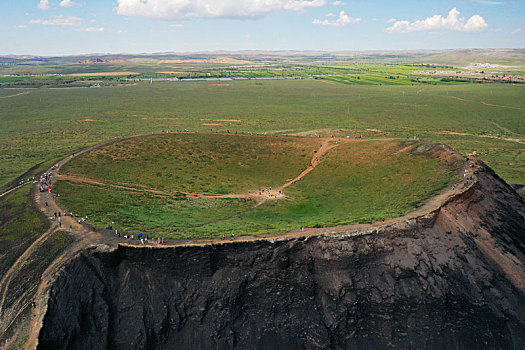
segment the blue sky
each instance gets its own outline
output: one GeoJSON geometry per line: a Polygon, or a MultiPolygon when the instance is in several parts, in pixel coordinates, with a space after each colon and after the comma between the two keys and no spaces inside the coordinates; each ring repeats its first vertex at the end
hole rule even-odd
{"type": "Polygon", "coordinates": [[[327,0],[77,0],[0,0],[0,30],[2,40],[0,54],[64,55],[90,53],[131,53],[176,51],[233,50],[384,50],[467,48],[525,48],[525,0],[448,0],[440,1],[418,0],[339,1],[327,0]]]}

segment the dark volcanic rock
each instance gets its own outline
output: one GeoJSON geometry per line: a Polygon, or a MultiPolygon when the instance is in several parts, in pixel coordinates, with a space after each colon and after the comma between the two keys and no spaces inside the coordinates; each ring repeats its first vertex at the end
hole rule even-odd
{"type": "Polygon", "coordinates": [[[298,239],[159,249],[122,247],[108,252],[87,251],[66,266],[50,293],[48,309],[39,338],[39,349],[432,349],[525,349],[525,205],[520,197],[488,168],[482,168],[477,181],[468,191],[445,204],[440,210],[409,225],[390,227],[373,234],[357,236],[342,235],[322,236],[298,239]]]}

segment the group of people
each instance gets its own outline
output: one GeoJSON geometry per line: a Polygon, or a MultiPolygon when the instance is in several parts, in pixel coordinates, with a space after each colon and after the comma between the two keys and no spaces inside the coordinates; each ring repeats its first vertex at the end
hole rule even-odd
{"type": "MultiPolygon", "coordinates": [[[[464,170],[463,177],[463,184],[465,187],[468,186],[471,182],[473,177],[471,176],[474,174],[473,169],[470,169],[468,168],[464,170]]],[[[460,182],[456,182],[458,183],[454,183],[452,189],[454,190],[462,183],[460,182]]],[[[472,164],[471,163],[470,168],[474,168],[476,164],[472,164]]],[[[464,159],[467,163],[469,162],[469,158],[468,157],[464,159]]]]}
{"type": "MultiPolygon", "coordinates": [[[[52,173],[50,172],[51,173],[46,173],[41,176],[40,179],[40,192],[51,192],[52,187],[53,187],[51,182],[52,180],[52,173]]],[[[52,170],[54,168],[53,166],[52,170]]]]}
{"type": "Polygon", "coordinates": [[[260,196],[263,195],[269,198],[278,198],[282,195],[282,191],[280,189],[276,194],[274,190],[272,193],[272,187],[267,188],[269,189],[260,189],[258,193],[260,196]]]}
{"type": "MultiPolygon", "coordinates": [[[[120,230],[119,232],[116,228],[115,230],[115,234],[120,237],[122,237],[126,239],[130,239],[132,240],[136,238],[136,239],[140,240],[141,244],[143,245],[148,242],[150,238],[148,234],[144,234],[146,235],[140,233],[136,235],[132,234],[128,235],[129,234],[126,234],[122,236],[120,230]]],[[[156,240],[158,244],[164,244],[164,238],[160,237],[159,236],[156,240]]],[[[112,228],[112,226],[109,226],[105,229],[112,228]]]]}

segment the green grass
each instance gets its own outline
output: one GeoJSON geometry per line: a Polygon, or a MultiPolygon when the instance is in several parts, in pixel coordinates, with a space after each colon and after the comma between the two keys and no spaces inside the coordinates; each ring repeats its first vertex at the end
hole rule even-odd
{"type": "Polygon", "coordinates": [[[227,137],[219,134],[165,134],[131,139],[109,145],[78,157],[68,163],[62,168],[61,173],[66,175],[83,176],[108,183],[121,183],[143,186],[160,190],[223,194],[230,193],[239,193],[278,185],[295,176],[308,166],[318,144],[307,140],[297,138],[253,137],[233,135],[227,137]]]}
{"type": "MultiPolygon", "coordinates": [[[[0,100],[0,184],[5,184],[31,167],[45,160],[67,155],[76,150],[121,136],[172,130],[251,132],[258,133],[280,131],[294,133],[320,129],[345,130],[350,134],[365,134],[367,129],[378,129],[385,132],[380,136],[412,137],[417,135],[431,141],[444,140],[441,131],[452,131],[469,134],[468,138],[460,135],[445,138],[450,145],[467,154],[471,152],[470,140],[487,150],[482,159],[498,159],[508,148],[523,152],[525,146],[520,143],[483,138],[488,135],[502,138],[525,139],[525,86],[504,84],[422,85],[346,85],[323,80],[306,79],[273,81],[230,81],[227,86],[215,86],[207,82],[141,83],[135,86],[107,87],[92,89],[43,89],[27,90],[28,94],[0,100]],[[242,119],[241,123],[223,122],[210,126],[200,119],[242,119]],[[483,102],[506,107],[484,106],[483,102]]],[[[497,165],[496,169],[508,182],[525,183],[524,162],[497,165]]],[[[12,95],[25,90],[0,90],[0,95],[12,95]]]]}
{"type": "Polygon", "coordinates": [[[24,346],[28,339],[28,335],[25,335],[20,341],[17,345],[18,349],[22,350],[23,348],[24,350],[24,346]]]}
{"type": "Polygon", "coordinates": [[[452,176],[453,166],[444,164],[427,154],[415,155],[408,152],[397,153],[403,146],[398,142],[371,142],[364,144],[350,144],[333,150],[318,168],[285,192],[290,199],[279,201],[268,202],[259,208],[239,218],[234,218],[215,224],[196,229],[199,234],[212,234],[216,232],[232,232],[238,234],[251,234],[281,232],[300,227],[324,227],[383,220],[403,215],[421,205],[424,200],[435,194],[447,184],[452,176]]]}
{"type": "MultiPolygon", "coordinates": [[[[323,162],[304,178],[285,190],[286,199],[269,201],[254,210],[247,210],[256,203],[241,199],[189,198],[182,196],[165,196],[69,181],[59,181],[55,188],[61,206],[82,216],[87,215],[94,226],[103,227],[115,221],[114,228],[130,233],[146,232],[155,235],[178,238],[203,238],[220,236],[224,233],[246,234],[277,233],[300,227],[321,227],[381,220],[402,215],[415,208],[449,182],[456,164],[443,162],[426,152],[422,154],[411,153],[420,143],[410,144],[399,142],[371,141],[355,143],[345,143],[323,155],[323,162]]],[[[141,167],[137,180],[156,188],[165,186],[174,191],[185,189],[188,182],[192,182],[195,171],[192,167],[201,167],[195,162],[186,166],[179,178],[167,184],[163,182],[156,183],[144,181],[157,171],[157,162],[145,163],[142,158],[159,150],[156,146],[167,141],[188,144],[224,145],[208,148],[206,153],[213,159],[218,154],[228,154],[237,161],[247,155],[236,150],[252,148],[256,139],[257,154],[270,153],[265,165],[284,163],[290,167],[277,167],[271,170],[273,178],[281,180],[281,185],[301,172],[303,167],[292,167],[291,153],[266,151],[275,147],[287,148],[291,145],[310,148],[320,142],[316,139],[304,139],[268,138],[225,135],[182,134],[178,135],[162,135],[124,141],[72,161],[69,170],[74,169],[77,176],[82,168],[104,183],[113,182],[136,165],[141,167]],[[126,158],[126,166],[118,162],[110,163],[100,160],[113,155],[126,158]]],[[[264,187],[269,182],[266,178],[268,171],[263,167],[254,169],[241,167],[227,175],[232,190],[264,187]]],[[[182,147],[162,163],[169,166],[182,162],[177,156],[188,154],[182,147]]]]}
{"type": "Polygon", "coordinates": [[[30,193],[32,186],[27,185],[0,199],[0,256],[2,256],[0,267],[0,275],[3,275],[19,256],[39,237],[48,229],[49,224],[45,217],[35,208],[30,193]]]}
{"type": "Polygon", "coordinates": [[[185,232],[186,228],[198,226],[243,212],[252,206],[253,202],[247,202],[242,199],[196,198],[157,196],[141,193],[135,193],[111,188],[74,183],[67,181],[59,181],[56,186],[55,191],[61,194],[58,198],[59,204],[78,215],[88,216],[89,222],[97,227],[104,227],[108,225],[112,225],[114,229],[118,229],[130,234],[142,233],[159,234],[165,235],[177,233],[177,237],[188,237],[185,232]]]}

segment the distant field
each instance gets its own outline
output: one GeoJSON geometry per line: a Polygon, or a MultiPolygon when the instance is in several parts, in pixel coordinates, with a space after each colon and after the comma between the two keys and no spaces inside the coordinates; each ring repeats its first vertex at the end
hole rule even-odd
{"type": "Polygon", "coordinates": [[[456,166],[454,162],[440,160],[438,149],[416,143],[384,141],[369,141],[353,142],[339,139],[340,144],[330,143],[333,148],[321,157],[321,164],[296,183],[282,190],[284,197],[260,202],[259,189],[277,188],[296,177],[310,165],[311,158],[315,156],[314,148],[321,147],[317,138],[284,138],[205,134],[171,134],[130,139],[83,155],[71,161],[61,174],[68,177],[58,182],[55,192],[60,194],[59,201],[69,211],[88,216],[96,226],[105,226],[114,221],[117,228],[129,233],[145,232],[178,238],[199,237],[215,237],[224,233],[255,234],[281,232],[302,226],[319,227],[380,220],[399,216],[415,208],[448,183],[456,166]],[[235,197],[219,198],[213,196],[224,193],[235,197]],[[196,198],[193,194],[205,195],[196,198]],[[189,190],[197,193],[185,194],[189,190]]]}
{"type": "Polygon", "coordinates": [[[142,83],[132,86],[112,86],[96,88],[47,89],[0,89],[0,184],[4,184],[42,161],[59,157],[94,144],[120,136],[157,132],[163,130],[218,131],[291,134],[301,133],[318,134],[362,135],[366,137],[418,137],[428,140],[445,143],[465,154],[476,153],[509,182],[525,183],[525,86],[505,84],[423,85],[349,85],[323,80],[299,80],[231,81],[225,87],[206,82],[168,82],[142,83]]]}
{"type": "Polygon", "coordinates": [[[136,72],[123,71],[119,71],[117,72],[103,72],[79,73],[69,74],[69,76],[77,77],[90,76],[98,77],[111,76],[119,76],[136,75],[141,74],[136,72]]]}

